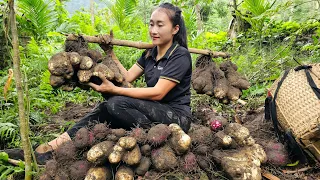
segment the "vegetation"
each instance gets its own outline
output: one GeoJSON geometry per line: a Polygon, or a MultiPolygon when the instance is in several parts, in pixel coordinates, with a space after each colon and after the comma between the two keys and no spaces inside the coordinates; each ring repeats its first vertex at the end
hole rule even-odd
{"type": "MultiPolygon", "coordinates": [[[[250,81],[251,87],[244,91],[241,99],[248,101],[248,108],[256,108],[263,102],[267,89],[280,75],[283,70],[295,66],[319,61],[320,53],[320,30],[319,1],[315,0],[308,1],[298,0],[233,0],[233,4],[226,0],[205,1],[189,0],[185,1],[176,0],[171,2],[182,8],[188,33],[188,39],[189,47],[227,52],[231,54],[231,61],[238,66],[238,71],[250,81]]],[[[88,35],[107,34],[112,28],[115,38],[135,41],[150,42],[148,35],[148,19],[153,8],[163,1],[159,0],[146,1],[128,0],[104,0],[106,7],[95,12],[93,24],[89,8],[79,10],[70,15],[64,6],[64,1],[54,0],[19,0],[16,9],[18,31],[19,35],[22,78],[26,115],[29,120],[31,144],[33,145],[44,142],[55,137],[60,133],[70,127],[74,122],[67,122],[58,125],[58,130],[48,133],[40,130],[53,123],[50,117],[60,111],[66,103],[85,104],[83,105],[94,104],[102,99],[101,95],[93,91],[85,91],[78,88],[71,92],[55,90],[49,85],[49,73],[47,65],[48,61],[52,55],[63,50],[66,33],[79,33],[88,35]]],[[[0,89],[0,149],[17,147],[21,146],[20,127],[18,115],[18,93],[14,85],[15,79],[6,90],[0,89]],[[7,91],[6,98],[2,95],[7,91]]],[[[4,87],[8,79],[8,69],[13,68],[12,61],[12,38],[9,32],[10,28],[8,21],[8,1],[0,0],[0,20],[1,24],[0,31],[1,44],[0,51],[0,86],[4,87]]],[[[142,50],[124,47],[114,47],[115,54],[127,69],[141,56],[142,50]]],[[[12,169],[4,176],[20,171],[6,164],[6,169],[12,169]]],[[[144,80],[141,78],[135,82],[134,86],[145,86],[144,80]]],[[[201,97],[194,95],[192,104],[194,105],[201,97]]],[[[101,50],[97,44],[90,44],[90,48],[101,50]]],[[[213,60],[220,64],[224,59],[218,58],[213,60]]],[[[205,100],[218,104],[214,99],[205,100]]],[[[0,155],[0,161],[6,157],[0,155]]],[[[197,55],[193,55],[194,63],[197,55]]],[[[1,164],[0,169],[4,169],[1,164]]]]}

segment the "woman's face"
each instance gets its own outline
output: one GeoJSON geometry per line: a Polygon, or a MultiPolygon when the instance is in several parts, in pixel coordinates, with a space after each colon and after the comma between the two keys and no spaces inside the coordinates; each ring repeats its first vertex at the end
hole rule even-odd
{"type": "Polygon", "coordinates": [[[179,26],[178,25],[174,27],[167,14],[164,9],[160,8],[157,8],[152,14],[150,19],[149,28],[149,34],[152,40],[152,43],[155,45],[160,46],[165,45],[172,42],[174,35],[178,32],[179,28],[179,26]]]}

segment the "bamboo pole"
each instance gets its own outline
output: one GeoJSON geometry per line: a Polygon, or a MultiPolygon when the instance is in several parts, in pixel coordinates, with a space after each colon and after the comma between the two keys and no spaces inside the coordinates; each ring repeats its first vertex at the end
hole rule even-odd
{"type": "MultiPolygon", "coordinates": [[[[149,49],[154,47],[154,45],[148,43],[140,42],[125,40],[120,40],[112,38],[109,44],[114,45],[121,46],[132,47],[140,49],[149,49]]],[[[231,56],[227,53],[223,52],[215,52],[210,50],[206,50],[193,48],[188,48],[189,52],[192,53],[198,54],[209,55],[215,58],[218,57],[226,58],[231,56]]],[[[92,36],[82,35],[80,36],[84,38],[84,40],[90,43],[106,44],[101,37],[97,36],[92,36]]],[[[72,34],[68,34],[66,39],[69,40],[75,41],[78,40],[79,35],[72,34]]]]}

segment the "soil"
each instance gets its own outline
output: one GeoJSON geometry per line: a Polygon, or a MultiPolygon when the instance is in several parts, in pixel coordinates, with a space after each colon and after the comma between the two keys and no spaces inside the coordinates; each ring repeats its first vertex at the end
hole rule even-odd
{"type": "Polygon", "coordinates": [[[80,104],[76,104],[69,102],[67,102],[64,108],[59,112],[51,117],[51,121],[57,123],[65,123],[66,121],[70,121],[72,120],[76,122],[77,122],[94,108],[95,105],[83,106],[85,105],[80,104]]]}
{"type": "Polygon", "coordinates": [[[95,106],[95,104],[84,105],[82,104],[76,104],[71,102],[67,102],[62,110],[55,114],[50,114],[50,112],[47,112],[48,116],[48,122],[45,124],[31,128],[32,131],[41,132],[46,132],[46,134],[55,133],[60,132],[61,128],[65,127],[68,123],[72,124],[77,122],[81,120],[85,115],[93,110],[95,106]]]}

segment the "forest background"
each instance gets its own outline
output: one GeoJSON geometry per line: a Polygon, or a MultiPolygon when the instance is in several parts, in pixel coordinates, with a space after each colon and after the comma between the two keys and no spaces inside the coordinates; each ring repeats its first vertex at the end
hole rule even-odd
{"type": "MultiPolygon", "coordinates": [[[[182,8],[188,35],[188,47],[227,52],[231,54],[231,60],[238,66],[241,73],[248,78],[252,85],[250,89],[244,91],[241,99],[247,101],[247,109],[253,109],[262,105],[268,88],[281,74],[284,69],[291,68],[300,64],[306,64],[320,61],[320,21],[319,0],[201,0],[174,0],[170,2],[182,8]]],[[[52,89],[49,83],[50,74],[47,67],[48,61],[52,55],[64,49],[65,34],[72,33],[78,33],[89,35],[108,34],[112,28],[116,39],[150,42],[148,31],[149,18],[153,8],[165,1],[155,0],[91,0],[82,1],[66,0],[20,0],[16,2],[17,23],[19,35],[21,67],[22,72],[26,106],[26,114],[29,121],[31,144],[34,145],[45,142],[53,138],[74,124],[74,121],[66,121],[58,126],[55,131],[46,132],[43,128],[52,122],[50,117],[62,110],[69,103],[80,104],[84,106],[92,106],[103,99],[98,92],[91,91],[85,91],[78,88],[71,92],[52,89]],[[80,2],[85,2],[86,6],[76,11],[80,2]]],[[[8,69],[12,68],[12,38],[9,33],[7,1],[1,0],[0,5],[0,110],[0,149],[20,147],[21,143],[19,132],[18,101],[14,82],[8,89],[4,88],[9,76],[8,69]]],[[[140,57],[142,50],[125,47],[114,47],[114,51],[124,66],[128,69],[140,57]]],[[[205,100],[222,109],[223,105],[213,98],[204,95],[198,96],[193,91],[192,106],[196,105],[199,100],[205,100]]],[[[1,179],[10,174],[23,171],[23,167],[5,166],[1,165],[1,179]]],[[[145,81],[141,78],[133,84],[141,87],[145,86],[145,81]]],[[[90,48],[102,50],[95,44],[90,44],[90,48]]],[[[217,64],[225,60],[216,58],[217,64]]],[[[198,55],[192,55],[194,63],[198,55]]]]}

